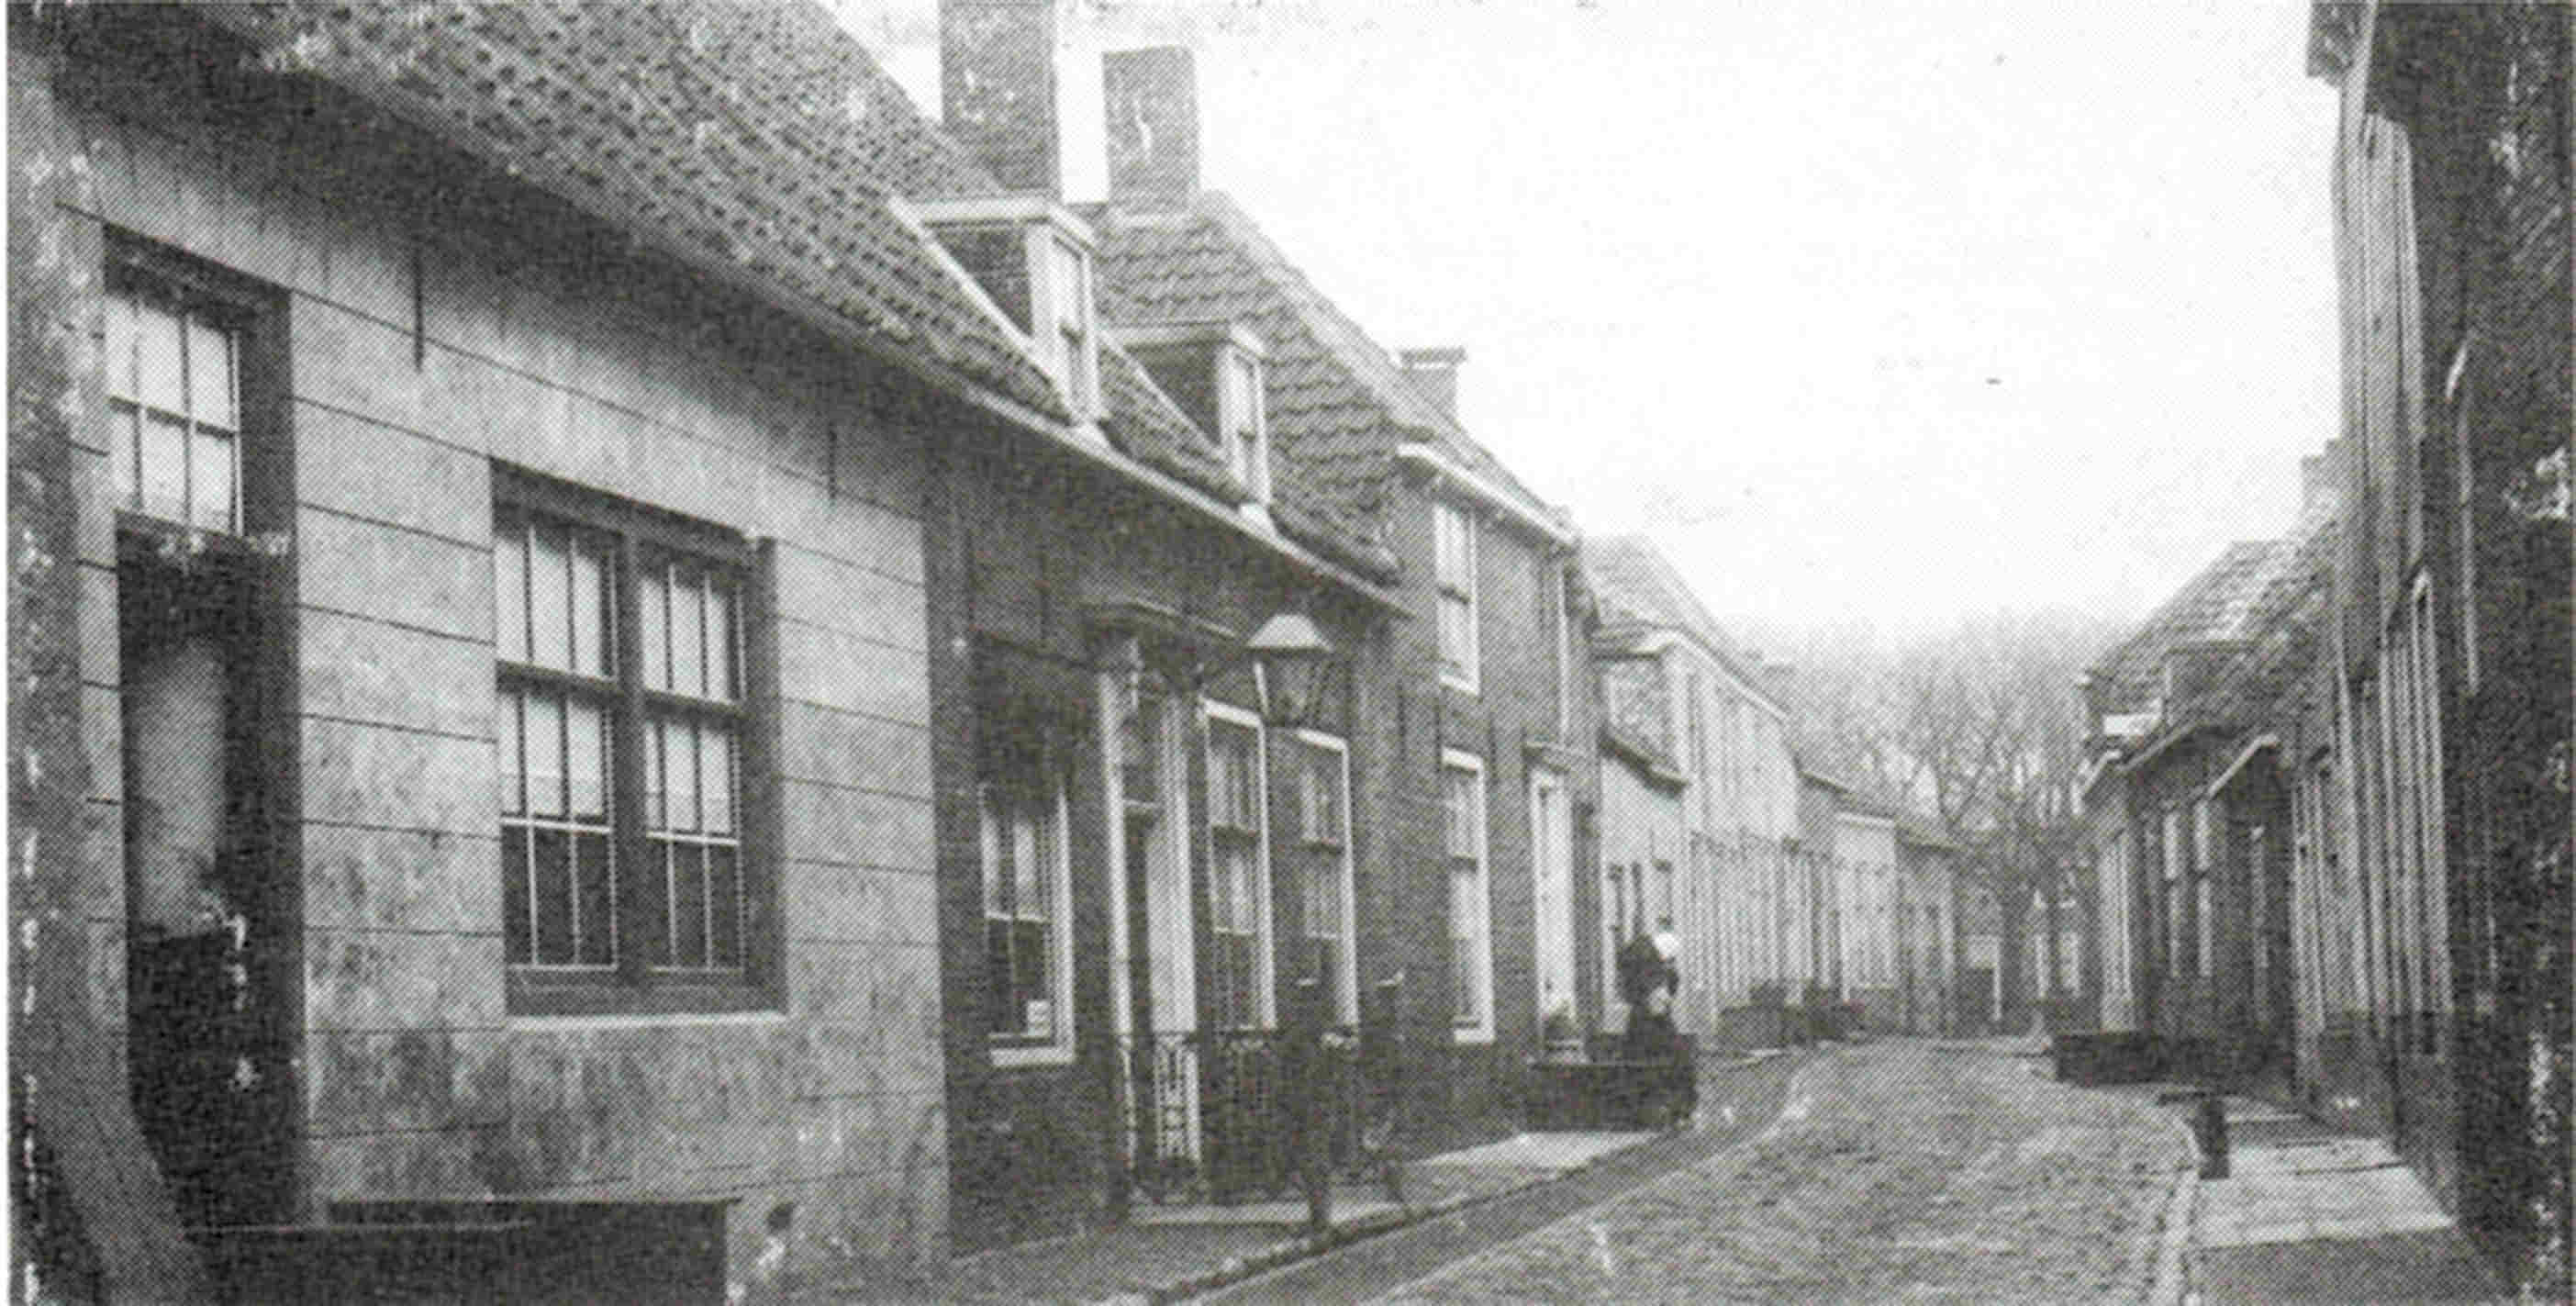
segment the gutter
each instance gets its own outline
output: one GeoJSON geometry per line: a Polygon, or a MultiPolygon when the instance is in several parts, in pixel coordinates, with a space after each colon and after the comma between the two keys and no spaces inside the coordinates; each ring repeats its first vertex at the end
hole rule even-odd
{"type": "Polygon", "coordinates": [[[1578,538],[1572,530],[1535,511],[1499,487],[1465,469],[1425,443],[1405,443],[1396,450],[1398,461],[1441,479],[1547,541],[1569,550],[1577,546],[1578,538]]]}
{"type": "Polygon", "coordinates": [[[2159,739],[2138,754],[2119,765],[2124,773],[2134,774],[2169,749],[2198,734],[2217,729],[2214,725],[2202,721],[2184,725],[2159,739]]]}

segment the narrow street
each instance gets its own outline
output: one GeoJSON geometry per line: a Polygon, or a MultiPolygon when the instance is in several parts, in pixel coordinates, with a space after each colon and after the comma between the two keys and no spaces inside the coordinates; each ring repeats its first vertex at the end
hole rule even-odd
{"type": "Polygon", "coordinates": [[[1813,1062],[1797,1076],[1779,1121],[1760,1135],[1677,1172],[1467,1257],[1427,1277],[1381,1290],[1385,1301],[1884,1301],[1898,1298],[1971,1301],[2144,1300],[2152,1282],[2163,1204],[2188,1148],[2171,1123],[2130,1100],[2066,1087],[2032,1072],[2045,1063],[2009,1054],[2009,1044],[1904,1040],[1869,1044],[1813,1062]]]}

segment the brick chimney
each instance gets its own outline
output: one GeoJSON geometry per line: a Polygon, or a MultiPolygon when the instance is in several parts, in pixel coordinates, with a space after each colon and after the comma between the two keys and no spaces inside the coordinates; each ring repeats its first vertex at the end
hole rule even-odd
{"type": "Polygon", "coordinates": [[[1199,187],[1199,128],[1193,53],[1187,47],[1167,46],[1110,52],[1103,60],[1103,106],[1109,197],[1116,204],[1172,208],[1187,201],[1199,187]]]}
{"type": "Polygon", "coordinates": [[[1403,349],[1398,356],[1401,367],[1413,387],[1445,415],[1453,419],[1458,416],[1458,372],[1466,357],[1465,349],[1457,347],[1403,349]]]}
{"type": "Polygon", "coordinates": [[[2340,510],[2344,494],[2343,441],[2329,440],[2319,452],[2302,458],[2300,466],[2302,494],[2300,516],[2302,523],[2312,523],[2336,515],[2340,510]]]}
{"type": "Polygon", "coordinates": [[[942,92],[946,130],[1009,191],[1042,193],[1061,199],[1062,175],[1056,70],[1056,0],[940,0],[942,92]]]}

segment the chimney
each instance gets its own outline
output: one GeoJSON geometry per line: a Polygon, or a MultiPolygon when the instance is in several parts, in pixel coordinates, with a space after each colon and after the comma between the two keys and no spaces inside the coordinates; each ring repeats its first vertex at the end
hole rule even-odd
{"type": "Polygon", "coordinates": [[[1062,190],[1055,66],[1056,44],[1056,0],[940,0],[942,92],[946,130],[1010,192],[1041,192],[1060,199],[1062,190]]]}
{"type": "Polygon", "coordinates": [[[1184,204],[1199,187],[1199,128],[1193,51],[1185,47],[1164,46],[1107,53],[1103,65],[1103,105],[1109,196],[1113,203],[1166,208],[1184,204]]]}
{"type": "Polygon", "coordinates": [[[1466,357],[1465,349],[1457,347],[1440,347],[1399,350],[1399,361],[1406,376],[1415,389],[1444,414],[1454,420],[1458,416],[1457,395],[1458,371],[1466,357]]]}

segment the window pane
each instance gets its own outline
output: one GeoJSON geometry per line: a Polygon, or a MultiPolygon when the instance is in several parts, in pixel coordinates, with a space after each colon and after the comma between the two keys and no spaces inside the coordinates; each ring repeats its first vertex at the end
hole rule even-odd
{"type": "Polygon", "coordinates": [[[1049,885],[1045,882],[1051,877],[1049,841],[1035,804],[1025,799],[1013,822],[1013,914],[1022,919],[1044,919],[1048,914],[1049,885]]]}
{"type": "Polygon", "coordinates": [[[515,815],[525,811],[523,742],[522,695],[512,691],[503,691],[498,706],[498,737],[497,744],[501,789],[501,810],[506,815],[515,815]]]}
{"type": "Polygon", "coordinates": [[[541,964],[568,964],[575,961],[572,933],[572,873],[568,835],[562,830],[539,828],[533,830],[533,874],[535,879],[536,961],[541,964]]]}
{"type": "Polygon", "coordinates": [[[230,433],[200,427],[194,434],[190,463],[192,511],[190,519],[193,524],[206,529],[229,531],[234,529],[234,497],[236,442],[230,433]]]}
{"type": "Polygon", "coordinates": [[[710,576],[707,588],[705,644],[707,660],[705,697],[728,702],[737,700],[740,694],[737,678],[735,599],[732,587],[710,576]]]}
{"type": "Polygon", "coordinates": [[[539,694],[526,697],[526,740],[528,806],[531,813],[540,816],[560,816],[565,812],[563,787],[565,774],[563,734],[563,701],[539,694]]]}
{"type": "Polygon", "coordinates": [[[665,830],[669,828],[667,765],[667,753],[662,722],[648,722],[642,733],[646,769],[644,803],[644,820],[648,830],[665,830]]]}
{"type": "Polygon", "coordinates": [[[983,795],[981,829],[985,912],[989,916],[1005,916],[1009,914],[1009,892],[1013,877],[1009,863],[1011,852],[1007,828],[1007,816],[1002,797],[997,789],[987,787],[983,795]]]}
{"type": "Polygon", "coordinates": [[[598,704],[574,700],[566,703],[566,762],[569,811],[574,819],[596,824],[607,821],[607,750],[606,711],[598,704]]]}
{"type": "Polygon", "coordinates": [[[185,412],[183,323],[179,317],[153,305],[137,303],[137,397],[146,404],[176,415],[185,412]]]}
{"type": "Polygon", "coordinates": [[[130,400],[139,398],[136,368],[136,353],[138,341],[138,306],[131,296],[115,295],[107,302],[105,359],[108,391],[112,397],[130,400]]]}
{"type": "Polygon", "coordinates": [[[572,540],[571,610],[568,617],[572,641],[571,669],[589,675],[606,677],[610,669],[610,616],[606,543],[594,537],[583,535],[572,540]]]}
{"type": "Polygon", "coordinates": [[[711,834],[728,834],[734,829],[735,760],[734,737],[732,729],[713,725],[700,725],[696,730],[698,771],[701,785],[701,798],[704,828],[711,834]]]}
{"type": "Polygon", "coordinates": [[[702,849],[695,844],[673,843],[669,847],[673,940],[673,964],[686,967],[706,965],[706,924],[707,902],[702,849]]]}
{"type": "Polygon", "coordinates": [[[143,423],[139,461],[141,509],[154,515],[181,521],[186,519],[186,429],[182,421],[146,413],[143,423]]]}
{"type": "Polygon", "coordinates": [[[607,834],[593,832],[575,836],[578,903],[579,959],[584,964],[606,965],[613,962],[614,914],[610,846],[607,834]]]}
{"type": "Polygon", "coordinates": [[[139,485],[137,464],[140,452],[142,418],[139,411],[123,405],[112,405],[110,413],[109,468],[115,500],[120,507],[136,505],[139,485]]]}
{"type": "Polygon", "coordinates": [[[539,524],[533,529],[530,562],[531,663],[549,668],[570,669],[570,553],[564,528],[550,524],[539,524]]]}
{"type": "Polygon", "coordinates": [[[234,359],[231,335],[203,321],[190,321],[188,327],[189,415],[199,423],[210,424],[230,430],[237,429],[234,395],[234,359]]]}
{"type": "Polygon", "coordinates": [[[534,960],[530,908],[529,831],[523,826],[504,825],[501,838],[501,893],[506,960],[514,964],[523,964],[534,960]]]}
{"type": "Polygon", "coordinates": [[[505,661],[528,662],[529,658],[527,599],[528,550],[525,523],[512,514],[496,519],[494,574],[498,656],[505,661]]]}
{"type": "Polygon", "coordinates": [[[647,688],[668,689],[670,685],[668,646],[669,608],[671,600],[669,570],[665,564],[655,563],[640,569],[638,622],[642,652],[640,674],[642,682],[647,688]]]}
{"type": "Polygon", "coordinates": [[[667,811],[666,829],[691,832],[700,828],[698,800],[699,784],[696,733],[689,722],[668,719],[662,723],[667,811]]]}
{"type": "Polygon", "coordinates": [[[707,848],[707,875],[710,904],[710,965],[737,966],[741,964],[742,907],[737,866],[737,850],[728,846],[717,845],[707,848]]]}
{"type": "Polygon", "coordinates": [[[702,653],[704,592],[701,577],[681,572],[674,577],[672,590],[670,645],[671,652],[670,687],[674,692],[699,697],[705,697],[702,653]]]}
{"type": "Polygon", "coordinates": [[[1010,921],[990,918],[986,923],[987,1029],[988,1034],[1016,1034],[1020,1032],[1021,1011],[1014,992],[1015,974],[1011,956],[1013,933],[1010,921]]]}

